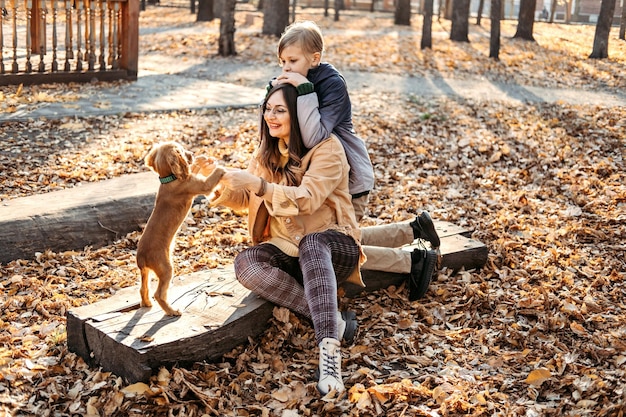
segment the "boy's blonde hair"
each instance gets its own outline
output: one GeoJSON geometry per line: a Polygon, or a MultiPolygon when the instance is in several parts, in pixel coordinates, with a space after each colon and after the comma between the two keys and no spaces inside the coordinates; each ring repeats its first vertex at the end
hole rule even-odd
{"type": "Polygon", "coordinates": [[[287,47],[294,44],[298,44],[305,53],[310,54],[317,53],[315,52],[324,53],[325,47],[323,37],[321,30],[315,22],[311,21],[297,21],[286,27],[278,43],[277,53],[279,60],[283,50],[287,47]]]}

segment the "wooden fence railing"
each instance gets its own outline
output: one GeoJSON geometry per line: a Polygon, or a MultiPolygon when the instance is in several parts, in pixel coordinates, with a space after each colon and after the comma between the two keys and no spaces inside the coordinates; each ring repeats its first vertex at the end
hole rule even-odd
{"type": "Polygon", "coordinates": [[[61,82],[86,82],[95,79],[101,80],[136,79],[138,66],[139,0],[0,0],[0,85],[35,84],[61,82]]]}

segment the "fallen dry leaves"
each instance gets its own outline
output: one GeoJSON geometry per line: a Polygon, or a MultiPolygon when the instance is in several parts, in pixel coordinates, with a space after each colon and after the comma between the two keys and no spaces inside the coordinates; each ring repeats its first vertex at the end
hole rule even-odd
{"type": "MultiPolygon", "coordinates": [[[[348,391],[338,399],[317,395],[313,375],[317,358],[311,325],[283,309],[277,309],[265,333],[225,355],[221,362],[159,370],[149,382],[129,385],[113,374],[89,367],[66,349],[65,311],[101,299],[137,282],[134,252],[139,234],[133,232],[108,247],[39,253],[33,260],[16,260],[0,267],[0,411],[12,415],[63,416],[199,416],[203,415],[236,416],[622,416],[626,410],[626,263],[626,179],[624,159],[626,108],[556,104],[515,105],[495,100],[487,102],[448,98],[430,99],[381,93],[374,98],[355,91],[352,95],[356,128],[368,143],[377,179],[365,225],[408,219],[426,208],[434,217],[474,230],[473,236],[489,246],[489,263],[480,271],[442,272],[423,300],[409,304],[404,288],[391,288],[340,301],[357,312],[361,328],[354,345],[344,348],[343,370],[348,391]]],[[[39,193],[144,170],[141,159],[154,140],[177,139],[196,152],[209,154],[234,167],[244,164],[255,144],[255,110],[214,110],[5,123],[0,134],[1,200],[39,193]]],[[[237,252],[249,244],[244,217],[228,210],[196,204],[177,240],[176,261],[179,274],[230,263],[237,252]]],[[[607,63],[592,63],[615,73],[608,77],[594,70],[582,77],[576,72],[539,77],[532,71],[507,71],[511,80],[579,86],[597,84],[623,88],[624,74],[607,63]]],[[[374,71],[387,71],[360,61],[371,49],[366,38],[345,55],[374,71]]],[[[481,61],[457,62],[450,50],[437,50],[432,53],[451,62],[456,69],[481,67],[481,61]]],[[[29,89],[58,97],[80,87],[70,86],[68,90],[29,89]]],[[[553,66],[534,51],[533,66],[553,66]]],[[[339,45],[340,33],[329,35],[329,43],[339,45]]]]}

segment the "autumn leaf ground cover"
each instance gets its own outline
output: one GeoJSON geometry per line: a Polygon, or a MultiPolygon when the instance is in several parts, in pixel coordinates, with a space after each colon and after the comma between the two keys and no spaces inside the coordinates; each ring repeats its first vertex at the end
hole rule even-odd
{"type": "MultiPolygon", "coordinates": [[[[385,92],[374,96],[352,91],[355,127],[368,144],[377,176],[365,225],[410,219],[425,208],[437,219],[464,226],[489,247],[489,261],[483,269],[453,273],[443,269],[423,300],[408,302],[405,288],[393,287],[340,302],[357,312],[361,328],[354,345],[344,348],[344,375],[348,392],[339,398],[319,398],[313,377],[317,356],[311,324],[279,308],[264,334],[229,352],[220,362],[160,370],[146,386],[127,384],[115,375],[89,367],[66,348],[65,314],[68,309],[107,298],[120,288],[136,284],[138,277],[133,255],[140,233],[131,233],[111,245],[44,253],[0,266],[0,413],[19,416],[191,416],[212,415],[275,416],[622,416],[626,410],[626,260],[626,179],[624,160],[626,109],[609,104],[598,106],[565,103],[515,104],[499,100],[479,101],[455,97],[428,98],[385,92]]],[[[317,19],[327,35],[329,60],[340,69],[465,78],[481,77],[526,85],[618,92],[626,87],[625,46],[612,32],[609,60],[589,61],[594,27],[535,24],[536,44],[512,40],[515,22],[504,22],[501,61],[488,60],[488,21],[472,29],[469,45],[448,42],[449,23],[435,23],[433,51],[419,51],[420,19],[415,17],[410,28],[393,27],[391,14],[345,13],[339,24],[303,8],[299,17],[317,19]]],[[[243,166],[255,146],[256,113],[253,109],[223,109],[4,123],[0,132],[0,200],[41,193],[144,170],[141,158],[155,140],[178,140],[196,152],[213,155],[229,166],[243,166]]],[[[237,58],[210,57],[217,48],[217,22],[195,23],[188,11],[153,7],[141,13],[142,27],[156,29],[140,39],[144,56],[167,54],[178,60],[208,58],[228,64],[243,62],[275,66],[274,39],[260,35],[260,19],[252,9],[238,12],[237,58]]],[[[180,274],[227,264],[248,242],[245,217],[229,210],[196,203],[177,240],[176,263],[180,274]]],[[[2,109],[37,104],[37,100],[71,100],[98,91],[100,84],[0,89],[2,109]]]]}

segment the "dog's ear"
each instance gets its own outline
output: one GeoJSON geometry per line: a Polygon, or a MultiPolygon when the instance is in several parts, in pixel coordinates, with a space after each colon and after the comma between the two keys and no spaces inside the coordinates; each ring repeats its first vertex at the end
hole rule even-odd
{"type": "Polygon", "coordinates": [[[155,160],[157,156],[158,150],[161,147],[157,144],[155,144],[146,155],[144,158],[144,162],[146,166],[147,166],[154,171],[158,173],[157,169],[156,168],[156,162],[155,160]]]}
{"type": "Polygon", "coordinates": [[[179,179],[186,180],[191,174],[191,167],[187,159],[187,153],[181,146],[177,146],[172,150],[174,151],[169,153],[167,159],[173,174],[179,179]]]}

